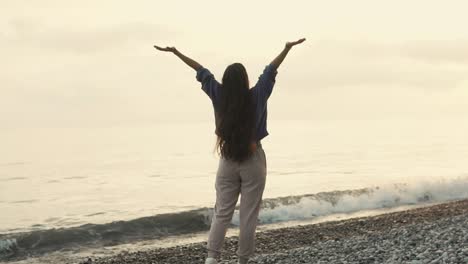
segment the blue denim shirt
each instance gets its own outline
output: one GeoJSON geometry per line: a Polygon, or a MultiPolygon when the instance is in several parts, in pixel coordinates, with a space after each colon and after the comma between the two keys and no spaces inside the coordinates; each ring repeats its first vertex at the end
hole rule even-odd
{"type": "MultiPolygon", "coordinates": [[[[267,128],[267,101],[272,92],[273,87],[275,83],[275,78],[277,74],[277,70],[270,64],[265,67],[256,84],[250,90],[256,105],[256,128],[257,142],[269,135],[267,128]]],[[[214,107],[219,97],[219,89],[221,85],[214,77],[214,75],[207,69],[203,67],[197,69],[196,78],[202,85],[202,89],[210,98],[214,107]]]]}

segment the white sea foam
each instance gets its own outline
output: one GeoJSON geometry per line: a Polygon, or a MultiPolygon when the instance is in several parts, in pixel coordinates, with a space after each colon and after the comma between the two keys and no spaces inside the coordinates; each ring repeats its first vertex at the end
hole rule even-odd
{"type": "MultiPolygon", "coordinates": [[[[348,193],[329,193],[329,195],[310,195],[300,198],[297,202],[286,204],[279,204],[273,208],[265,208],[261,210],[259,217],[261,223],[265,224],[286,221],[309,219],[319,216],[324,216],[339,213],[348,213],[371,209],[388,208],[406,205],[411,205],[423,203],[440,202],[468,198],[468,176],[461,176],[457,178],[448,180],[442,179],[438,180],[389,185],[369,188],[367,191],[359,191],[348,193]]],[[[239,212],[236,210],[232,223],[239,226],[239,212]]]]}

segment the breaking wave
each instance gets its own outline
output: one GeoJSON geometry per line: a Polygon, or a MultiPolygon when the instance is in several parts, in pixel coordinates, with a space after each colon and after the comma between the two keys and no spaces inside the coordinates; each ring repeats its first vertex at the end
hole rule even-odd
{"type": "MultiPolygon", "coordinates": [[[[213,213],[213,208],[201,208],[199,209],[144,217],[128,221],[117,221],[105,224],[88,224],[76,227],[52,229],[10,234],[0,234],[0,260],[23,254],[43,253],[69,247],[86,246],[104,246],[115,245],[139,240],[156,239],[176,235],[188,234],[208,230],[213,213]]],[[[468,176],[454,179],[383,186],[352,190],[335,191],[267,199],[263,199],[262,208],[259,217],[260,224],[267,224],[284,221],[300,220],[340,213],[349,213],[372,209],[389,208],[405,205],[411,205],[447,201],[468,198],[468,176]]],[[[239,224],[239,214],[237,208],[232,221],[233,226],[239,224]]]]}

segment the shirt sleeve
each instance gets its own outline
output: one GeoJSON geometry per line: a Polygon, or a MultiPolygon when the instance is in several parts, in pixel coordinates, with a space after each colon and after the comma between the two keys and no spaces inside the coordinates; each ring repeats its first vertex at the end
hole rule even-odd
{"type": "Polygon", "coordinates": [[[265,101],[269,98],[271,94],[276,80],[277,70],[270,64],[264,68],[264,72],[260,75],[258,80],[256,84],[253,88],[258,97],[259,100],[263,100],[265,101]]]}
{"type": "Polygon", "coordinates": [[[207,69],[203,67],[202,67],[197,70],[196,77],[197,81],[201,82],[202,86],[201,87],[204,92],[208,95],[213,102],[215,101],[218,96],[219,92],[220,83],[215,79],[213,74],[207,69]]]}

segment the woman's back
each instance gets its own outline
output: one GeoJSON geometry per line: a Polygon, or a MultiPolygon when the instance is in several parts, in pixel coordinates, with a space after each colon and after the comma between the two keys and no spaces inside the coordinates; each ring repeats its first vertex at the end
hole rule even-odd
{"type": "MultiPolygon", "coordinates": [[[[274,86],[277,73],[277,69],[270,64],[265,67],[257,82],[249,91],[254,108],[254,118],[255,122],[254,129],[255,135],[253,139],[254,142],[258,142],[270,134],[267,129],[267,117],[268,113],[267,108],[267,102],[272,92],[274,86]]],[[[226,87],[219,83],[211,72],[206,68],[202,67],[197,70],[196,79],[202,84],[201,88],[209,97],[211,99],[214,110],[216,124],[217,128],[220,121],[223,117],[221,116],[223,107],[227,107],[223,105],[228,103],[233,99],[227,96],[223,99],[223,89],[234,89],[231,87],[226,87]]],[[[226,114],[236,114],[231,112],[226,114]]],[[[240,121],[247,121],[245,119],[240,121]]]]}

